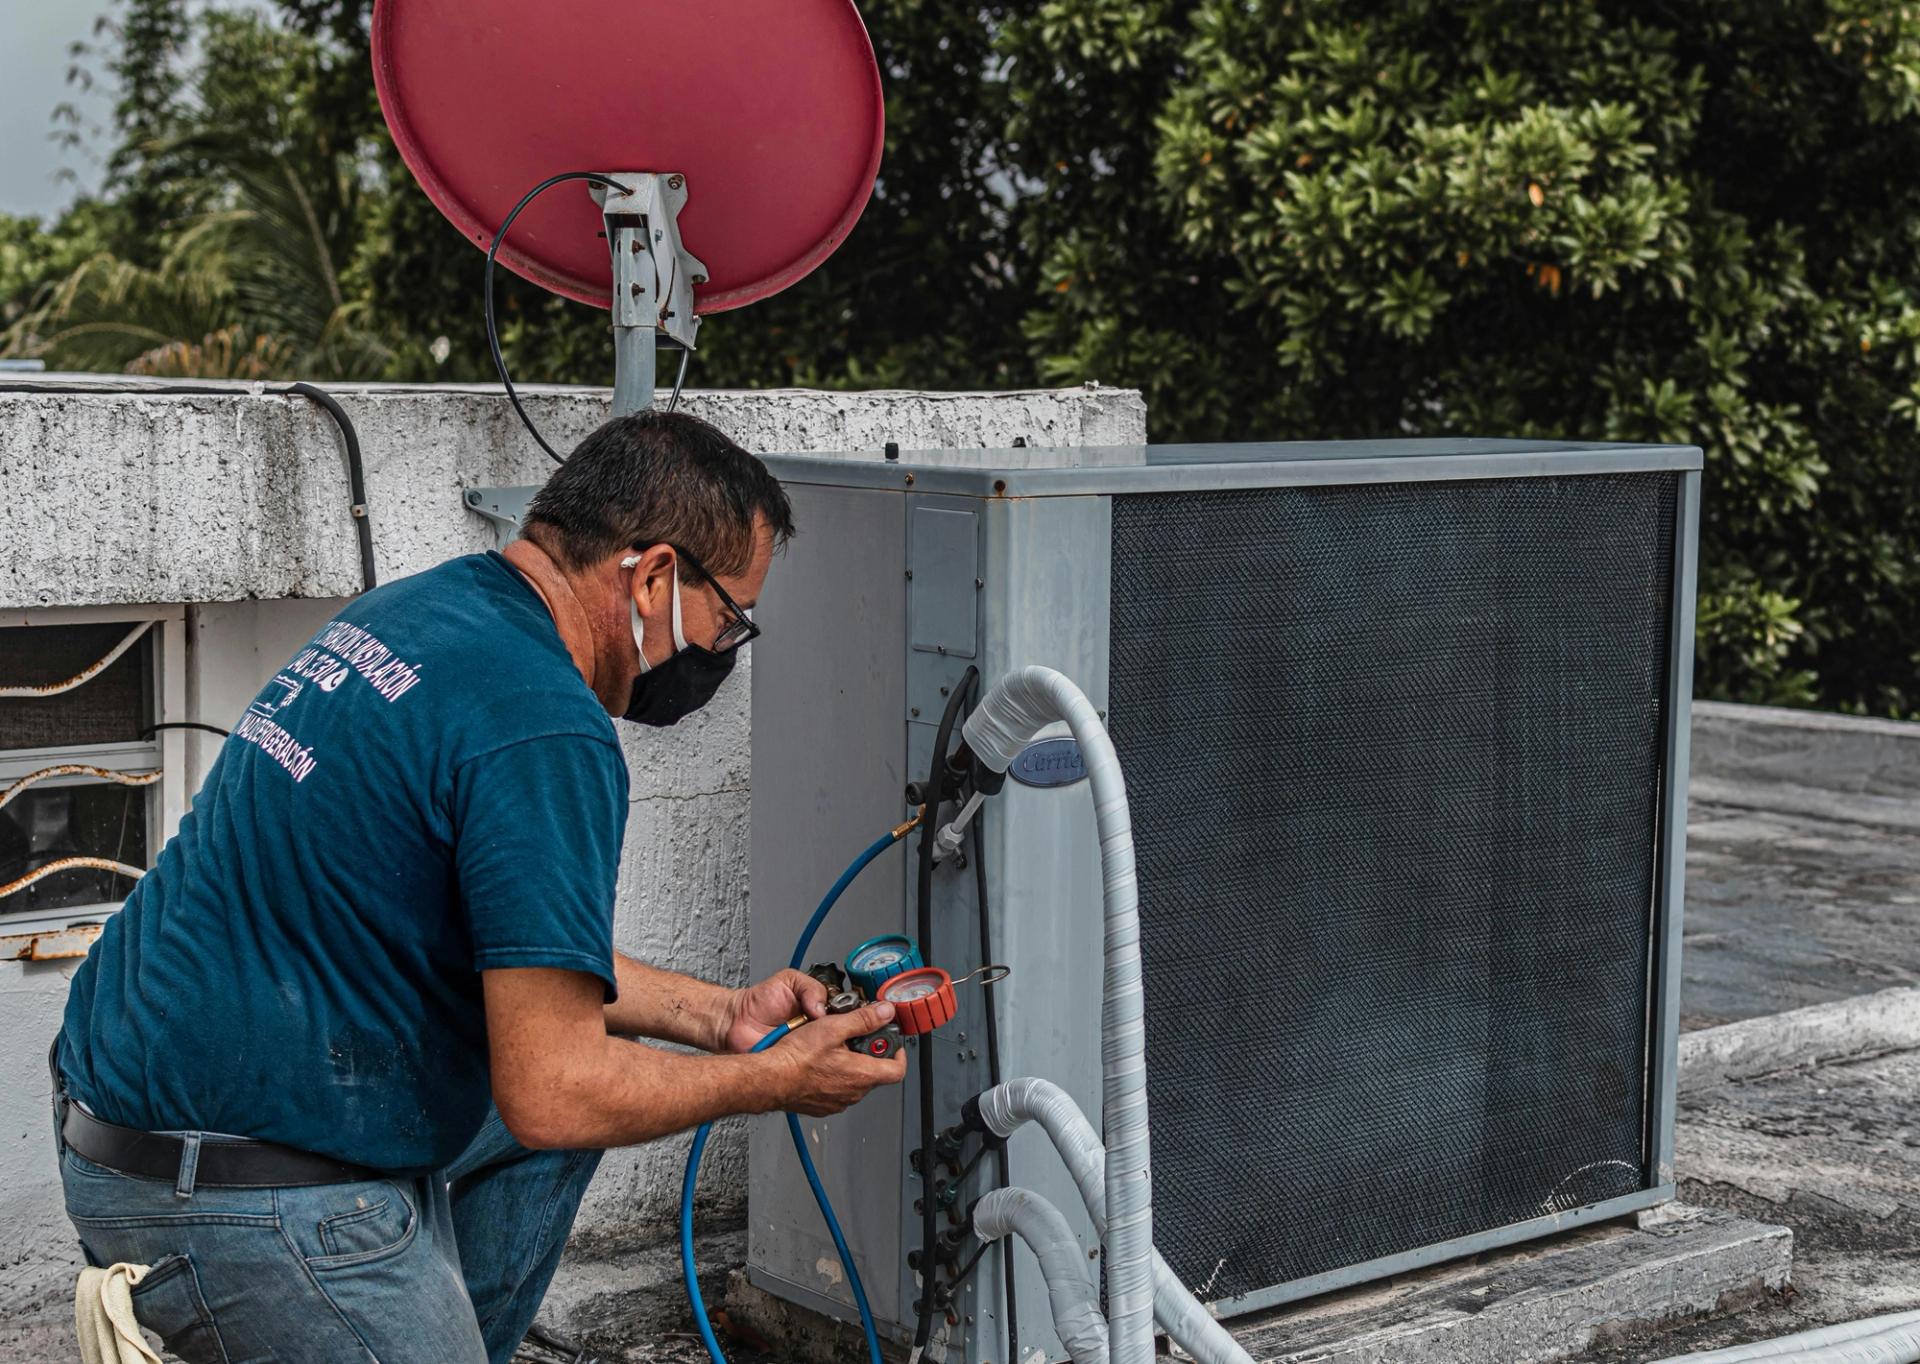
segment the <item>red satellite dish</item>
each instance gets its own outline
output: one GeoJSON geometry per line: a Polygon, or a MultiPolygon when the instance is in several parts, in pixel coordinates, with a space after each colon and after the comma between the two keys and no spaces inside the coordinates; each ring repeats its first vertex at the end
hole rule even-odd
{"type": "MultiPolygon", "coordinates": [[[[778,292],[810,273],[844,241],[869,199],[884,141],[884,103],[872,45],[852,0],[376,0],[372,33],[374,77],[381,106],[401,156],[434,204],[483,251],[521,194],[562,170],[684,174],[689,198],[677,221],[685,249],[706,263],[711,277],[694,290],[702,314],[735,308],[778,292]]],[[[605,308],[613,283],[601,215],[583,185],[556,187],[522,211],[499,251],[499,262],[550,291],[605,308]]]]}

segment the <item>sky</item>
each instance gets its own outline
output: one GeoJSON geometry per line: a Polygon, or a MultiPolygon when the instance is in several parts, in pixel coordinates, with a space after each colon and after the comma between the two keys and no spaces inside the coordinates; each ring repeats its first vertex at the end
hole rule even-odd
{"type": "Polygon", "coordinates": [[[78,171],[84,188],[98,187],[99,169],[91,160],[49,142],[51,110],[65,99],[77,103],[87,123],[98,126],[110,111],[110,96],[97,85],[91,94],[79,94],[67,85],[71,43],[91,38],[94,21],[112,6],[99,0],[0,0],[0,213],[49,215],[70,203],[80,186],[56,183],[55,174],[63,165],[78,171]]]}

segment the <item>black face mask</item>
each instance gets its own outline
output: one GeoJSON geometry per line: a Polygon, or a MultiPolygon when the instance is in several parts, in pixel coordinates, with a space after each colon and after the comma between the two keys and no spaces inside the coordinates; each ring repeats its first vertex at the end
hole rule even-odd
{"type": "Polygon", "coordinates": [[[636,678],[628,706],[622,717],[628,721],[658,727],[670,726],[706,705],[734,668],[736,649],[718,653],[692,644],[636,678]]]}

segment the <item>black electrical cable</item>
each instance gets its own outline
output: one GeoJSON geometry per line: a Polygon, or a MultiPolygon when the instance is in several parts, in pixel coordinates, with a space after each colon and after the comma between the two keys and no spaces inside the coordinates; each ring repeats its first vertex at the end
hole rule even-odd
{"type": "Polygon", "coordinates": [[[307,382],[296,382],[283,389],[287,394],[301,396],[317,404],[331,416],[339,429],[344,443],[350,483],[351,507],[357,533],[364,590],[370,590],[377,585],[371,528],[368,515],[362,456],[356,429],[341,406],[331,394],[307,382]]]}
{"type": "Polygon", "coordinates": [[[669,415],[677,410],[688,368],[691,351],[683,348],[675,381],[667,409],[669,415]]]}
{"type": "MultiPolygon", "coordinates": [[[[932,1188],[936,1159],[936,1101],[932,1040],[930,1035],[920,1042],[919,1086],[922,1235],[921,1255],[922,1287],[912,1354],[916,1362],[930,1341],[936,1309],[938,1212],[932,1188]]],[[[949,747],[966,696],[978,677],[978,669],[970,665],[959,683],[949,693],[935,736],[926,793],[927,817],[922,820],[917,855],[917,937],[924,961],[932,966],[934,837],[945,796],[949,747]]]]}
{"type": "MultiPolygon", "coordinates": [[[[983,827],[985,812],[983,808],[976,812],[970,831],[970,848],[974,866],[981,960],[987,964],[995,961],[983,847],[983,827]]],[[[1001,1243],[1008,1347],[1006,1357],[1010,1364],[1020,1364],[1016,1288],[1015,1237],[1005,1237],[1001,1243]]],[[[986,1028],[990,1086],[995,1087],[1003,1083],[996,1004],[990,992],[986,1000],[986,1028]]],[[[1007,1140],[994,1142],[1001,1188],[1013,1188],[1007,1140]]]]}
{"type": "Polygon", "coordinates": [[[486,333],[491,355],[506,392],[517,414],[540,448],[557,464],[566,462],[544,438],[524,408],[509,376],[499,342],[494,305],[494,271],[496,254],[507,232],[521,211],[537,196],[558,184],[576,181],[587,181],[617,190],[625,188],[611,176],[589,171],[574,171],[557,174],[543,181],[527,192],[508,214],[497,231],[486,254],[484,274],[484,309],[486,333]]]}
{"type": "Polygon", "coordinates": [[[159,731],[174,730],[193,730],[207,732],[224,738],[230,736],[231,731],[210,724],[199,722],[166,722],[147,726],[140,733],[140,738],[144,739],[159,731]]]}
{"type": "Polygon", "coordinates": [[[343,439],[352,500],[351,513],[355,521],[364,591],[377,586],[373,553],[372,533],[367,509],[362,454],[356,429],[337,401],[327,392],[306,382],[264,386],[256,390],[241,387],[204,384],[164,383],[132,385],[103,383],[98,384],[28,383],[0,384],[0,393],[41,394],[86,394],[232,397],[254,391],[274,396],[299,396],[313,402],[327,412],[339,429],[343,439]]]}
{"type": "Polygon", "coordinates": [[[994,1143],[990,1141],[983,1143],[979,1151],[956,1170],[949,1187],[956,1197],[961,1187],[971,1176],[992,1149],[994,1143]]]}
{"type": "Polygon", "coordinates": [[[964,1282],[972,1274],[986,1254],[988,1247],[984,1245],[969,1258],[964,1265],[958,1268],[949,1280],[949,1287],[956,1287],[964,1282]]]}

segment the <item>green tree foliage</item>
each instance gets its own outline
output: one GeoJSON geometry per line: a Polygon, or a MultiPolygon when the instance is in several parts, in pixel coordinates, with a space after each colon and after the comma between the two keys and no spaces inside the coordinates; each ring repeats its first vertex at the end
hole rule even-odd
{"type": "MultiPolygon", "coordinates": [[[[109,183],[126,191],[106,203],[84,202],[69,219],[94,214],[93,249],[56,280],[43,277],[8,331],[10,348],[66,368],[257,378],[289,372],[319,377],[377,372],[387,363],[386,348],[358,321],[365,308],[345,277],[365,232],[363,171],[350,148],[337,148],[313,113],[319,45],[247,14],[213,10],[200,17],[197,62],[183,75],[169,65],[178,52],[156,39],[135,49],[133,24],[118,68],[126,79],[134,50],[147,51],[165,100],[122,94],[116,116],[129,140],[109,161],[109,183]]],[[[166,27],[149,14],[147,27],[159,33],[166,27]]]]}
{"type": "Polygon", "coordinates": [[[1025,323],[1047,377],[1090,375],[1145,387],[1159,437],[1346,436],[1461,432],[1696,442],[1707,451],[1699,665],[1708,694],[1913,714],[1920,700],[1920,179],[1920,6],[1889,0],[1785,0],[1682,6],[1567,0],[1196,0],[1047,0],[1003,36],[1014,63],[1016,164],[1047,191],[1022,221],[1041,262],[1042,296],[1025,323]]]}
{"type": "MultiPolygon", "coordinates": [[[[709,322],[696,372],[701,383],[1008,387],[1096,378],[1146,390],[1157,440],[1460,433],[1692,441],[1708,452],[1698,674],[1706,695],[1920,714],[1920,167],[1920,7],[1911,0],[1741,0],[1690,6],[1623,0],[1055,0],[867,0],[861,5],[886,77],[889,131],[880,185],[855,236],[820,272],[771,301],[709,322]]],[[[97,367],[473,380],[492,375],[480,327],[479,256],[413,186],[387,140],[367,72],[370,0],[277,0],[274,24],[214,14],[190,29],[185,0],[123,0],[110,64],[120,83],[108,190],[50,228],[0,219],[0,315],[14,347],[97,367]]],[[[506,278],[499,294],[508,359],[526,379],[606,381],[605,317],[506,278]]]]}

